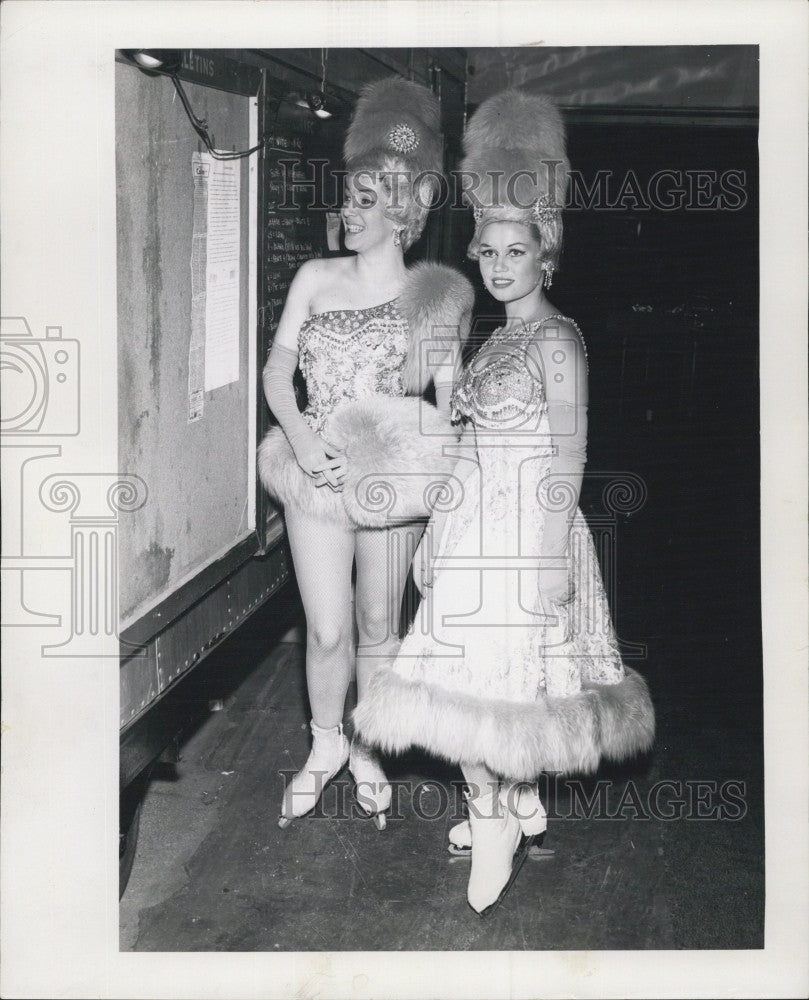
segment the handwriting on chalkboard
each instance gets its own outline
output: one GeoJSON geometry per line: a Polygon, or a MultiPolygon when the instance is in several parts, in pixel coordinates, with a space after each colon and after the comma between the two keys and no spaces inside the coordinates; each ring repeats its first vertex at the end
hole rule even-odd
{"type": "Polygon", "coordinates": [[[288,289],[296,271],[304,262],[328,252],[325,212],[313,206],[323,203],[321,188],[328,182],[329,170],[339,171],[342,132],[307,115],[268,99],[264,107],[263,216],[260,229],[262,274],[259,311],[262,343],[269,349],[282,313],[288,289]]]}

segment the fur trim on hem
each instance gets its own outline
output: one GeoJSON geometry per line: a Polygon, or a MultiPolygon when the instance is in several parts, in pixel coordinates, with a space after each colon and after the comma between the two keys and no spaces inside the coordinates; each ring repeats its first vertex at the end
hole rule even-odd
{"type": "Polygon", "coordinates": [[[417,396],[424,392],[432,376],[429,364],[444,346],[450,350],[454,344],[463,344],[468,337],[474,301],[474,291],[471,284],[463,274],[451,267],[428,262],[420,262],[409,268],[405,283],[397,300],[397,309],[408,325],[410,333],[408,353],[403,374],[406,393],[417,396]]]}
{"type": "Polygon", "coordinates": [[[325,436],[337,446],[345,449],[348,465],[342,501],[349,518],[357,527],[379,528],[428,517],[436,505],[446,511],[457,505],[455,493],[448,481],[457,459],[451,453],[458,436],[447,419],[433,406],[418,397],[393,397],[377,395],[341,405],[328,421],[325,436]]]}
{"type": "Polygon", "coordinates": [[[617,762],[650,749],[654,736],[654,711],[644,679],[636,672],[628,669],[624,681],[614,685],[591,685],[569,698],[543,698],[531,703],[487,700],[421,683],[408,682],[389,669],[380,669],[372,679],[368,691],[353,713],[356,729],[363,738],[388,752],[400,753],[414,746],[454,763],[482,762],[495,773],[515,780],[534,780],[542,771],[588,773],[595,771],[602,756],[617,762]]]}
{"type": "Polygon", "coordinates": [[[307,476],[299,466],[283,430],[278,426],[269,430],[258,447],[257,468],[260,481],[271,497],[285,507],[294,506],[303,514],[322,520],[347,527],[353,527],[349,521],[339,493],[336,493],[327,486],[317,487],[311,477],[307,476]]]}

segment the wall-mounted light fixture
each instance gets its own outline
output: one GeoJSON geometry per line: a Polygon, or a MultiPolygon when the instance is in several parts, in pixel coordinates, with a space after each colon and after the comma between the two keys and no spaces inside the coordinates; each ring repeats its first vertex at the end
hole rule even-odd
{"type": "Polygon", "coordinates": [[[321,92],[313,92],[305,93],[293,92],[287,98],[297,106],[312,113],[318,118],[325,119],[332,117],[332,113],[327,109],[325,95],[321,92]]]}
{"type": "Polygon", "coordinates": [[[326,93],[326,73],[328,54],[328,49],[321,49],[321,77],[320,86],[318,91],[303,93],[295,92],[289,95],[289,99],[297,106],[306,109],[320,119],[327,119],[332,117],[332,112],[328,109],[326,93]]]}
{"type": "Polygon", "coordinates": [[[122,54],[139,68],[148,73],[173,75],[177,73],[181,65],[181,50],[141,49],[129,50],[123,49],[122,54]]]}
{"type": "Polygon", "coordinates": [[[330,118],[332,114],[327,108],[325,94],[322,92],[309,94],[309,100],[310,108],[316,116],[322,119],[330,118]]]}
{"type": "Polygon", "coordinates": [[[236,151],[218,150],[210,133],[207,120],[196,115],[180,80],[180,72],[182,68],[182,52],[178,50],[139,50],[120,50],[122,56],[148,76],[165,75],[169,77],[182,104],[191,125],[210,155],[217,160],[235,160],[247,157],[263,149],[267,141],[264,137],[255,145],[248,149],[236,151]]]}

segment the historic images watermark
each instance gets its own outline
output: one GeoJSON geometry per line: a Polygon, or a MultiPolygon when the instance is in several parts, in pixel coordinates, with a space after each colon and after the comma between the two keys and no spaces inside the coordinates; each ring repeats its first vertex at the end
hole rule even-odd
{"type": "Polygon", "coordinates": [[[0,357],[2,361],[3,394],[0,433],[7,439],[36,435],[40,437],[73,436],[79,434],[80,346],[77,340],[64,338],[61,326],[47,326],[44,338],[35,337],[25,316],[0,318],[0,357]]]}
{"type": "MultiPolygon", "coordinates": [[[[529,820],[540,807],[552,821],[657,821],[738,822],[747,815],[747,783],[741,779],[663,779],[644,786],[634,781],[592,780],[567,777],[553,772],[542,774],[536,787],[540,796],[519,796],[520,790],[529,786],[517,783],[507,790],[505,800],[493,796],[493,809],[509,809],[524,820],[529,820]]],[[[434,780],[390,779],[392,801],[386,816],[389,821],[404,821],[413,815],[421,822],[459,823],[467,817],[464,790],[468,786],[464,781],[439,782],[434,780]]],[[[343,782],[331,782],[320,786],[321,795],[311,817],[318,819],[343,820],[362,818],[375,809],[378,790],[372,782],[358,782],[354,788],[343,782]]],[[[278,772],[285,793],[296,771],[291,769],[278,772]]],[[[327,775],[314,774],[322,780],[327,775]]]]}
{"type": "MultiPolygon", "coordinates": [[[[537,184],[540,176],[537,171],[520,171],[507,176],[502,170],[487,174],[487,202],[483,204],[476,195],[483,179],[472,171],[452,170],[447,175],[431,170],[421,172],[414,178],[402,171],[384,171],[360,170],[352,175],[352,186],[344,185],[349,172],[332,169],[327,159],[300,159],[291,157],[277,161],[283,172],[282,199],[273,206],[276,211],[298,211],[302,208],[314,211],[333,212],[360,199],[368,206],[378,197],[374,183],[382,179],[389,198],[389,208],[401,207],[401,191],[405,190],[424,209],[450,207],[457,210],[504,205],[531,208],[533,203],[521,203],[521,185],[527,182],[537,184]]],[[[746,170],[730,168],[721,171],[706,169],[661,168],[644,178],[632,169],[620,172],[604,169],[589,175],[574,169],[567,170],[568,196],[566,203],[557,207],[569,212],[586,211],[741,211],[748,203],[746,170]]],[[[542,161],[551,181],[561,161],[542,161]]]]}

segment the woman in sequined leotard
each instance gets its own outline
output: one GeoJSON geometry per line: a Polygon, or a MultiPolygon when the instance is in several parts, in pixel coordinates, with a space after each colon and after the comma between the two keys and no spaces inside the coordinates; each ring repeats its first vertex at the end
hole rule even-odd
{"type": "MultiPolygon", "coordinates": [[[[264,375],[265,398],[284,432],[263,443],[258,457],[264,483],[273,492],[273,478],[285,476],[291,462],[295,489],[281,497],[296,576],[307,622],[306,671],[313,739],[309,759],[284,790],[281,826],[314,809],[324,786],[347,762],[357,785],[357,803],[382,826],[392,793],[375,752],[356,738],[349,748],[342,727],[346,696],[356,662],[357,694],[362,697],[369,675],[399,645],[398,623],[405,578],[424,523],[372,529],[349,524],[341,495],[349,469],[346,456],[327,437],[327,421],[343,402],[424,391],[413,373],[420,359],[409,308],[412,297],[422,306],[425,274],[440,289],[443,281],[424,265],[406,268],[403,253],[421,234],[436,181],[414,181],[426,167],[441,163],[440,111],[434,95],[417,84],[395,79],[372,85],[362,94],[345,146],[349,172],[341,215],[349,256],[305,262],[292,282],[264,375]],[[291,381],[298,365],[307,381],[308,406],[302,414],[297,410],[291,381]],[[278,446],[289,443],[295,462],[278,459],[278,446]],[[358,640],[355,657],[353,643],[355,618],[358,640]],[[356,583],[352,590],[352,567],[356,565],[356,583]]],[[[432,370],[438,409],[448,413],[452,381],[451,365],[443,376],[432,370]]],[[[472,287],[459,275],[467,289],[471,311],[472,287]]]]}

